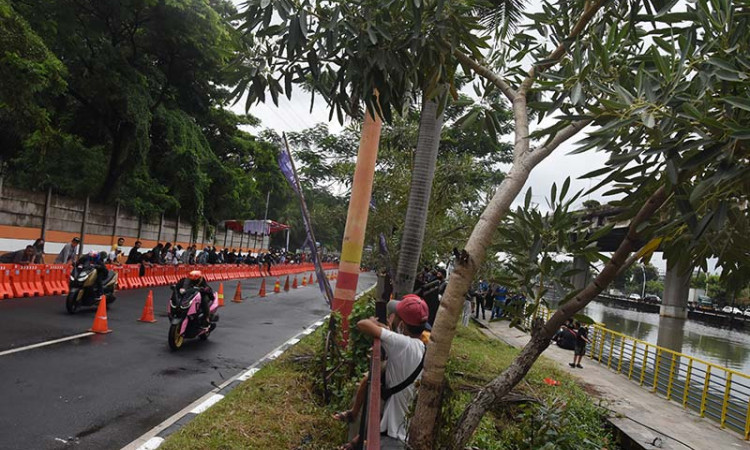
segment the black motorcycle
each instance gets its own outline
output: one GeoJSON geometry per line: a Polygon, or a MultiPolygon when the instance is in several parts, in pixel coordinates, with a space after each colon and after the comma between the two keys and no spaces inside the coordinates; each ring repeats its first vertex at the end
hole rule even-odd
{"type": "Polygon", "coordinates": [[[101,284],[97,282],[99,274],[95,265],[88,262],[75,264],[70,277],[69,286],[69,292],[66,299],[66,308],[69,313],[74,314],[81,306],[98,306],[100,300],[102,295],[106,296],[107,306],[111,305],[116,299],[114,294],[117,288],[118,277],[114,271],[109,270],[106,278],[101,284]]]}

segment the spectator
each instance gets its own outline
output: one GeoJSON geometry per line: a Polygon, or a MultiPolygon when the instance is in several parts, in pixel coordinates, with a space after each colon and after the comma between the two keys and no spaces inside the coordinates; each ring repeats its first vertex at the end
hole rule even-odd
{"type": "Polygon", "coordinates": [[[0,256],[0,263],[27,264],[33,263],[36,253],[34,246],[28,245],[24,250],[20,250],[12,252],[6,253],[0,256]]]}
{"type": "Polygon", "coordinates": [[[80,243],[80,239],[78,237],[74,237],[70,243],[66,244],[56,258],[54,262],[57,264],[71,264],[75,262],[78,244],[80,243]]]}
{"type": "Polygon", "coordinates": [[[428,318],[427,322],[432,326],[434,322],[439,306],[440,300],[439,296],[440,294],[440,289],[442,282],[439,278],[435,278],[422,286],[422,287],[414,293],[423,298],[427,305],[429,310],[428,318]]]}
{"type": "Polygon", "coordinates": [[[576,340],[575,345],[573,362],[568,364],[571,368],[576,367],[582,369],[581,361],[583,357],[586,353],[586,345],[590,342],[587,337],[588,335],[588,328],[584,326],[578,322],[574,322],[574,326],[576,333],[576,340]]]}
{"type": "Polygon", "coordinates": [[[183,256],[185,254],[186,250],[184,250],[180,244],[177,244],[176,247],[174,254],[175,258],[174,259],[174,264],[176,265],[182,262],[183,256]]]}
{"type": "Polygon", "coordinates": [[[125,239],[120,237],[115,244],[112,245],[111,250],[108,256],[110,261],[114,264],[121,265],[120,257],[121,258],[122,251],[121,247],[123,246],[125,239]]]}
{"type": "Polygon", "coordinates": [[[493,306],[490,320],[496,319],[501,319],[503,314],[503,307],[504,307],[507,295],[507,289],[503,286],[497,286],[494,293],[493,306]]]}
{"type": "MultiPolygon", "coordinates": [[[[407,422],[406,415],[416,394],[415,382],[421,375],[426,349],[423,336],[427,325],[428,309],[426,303],[415,295],[406,295],[401,302],[389,302],[389,307],[395,303],[395,315],[392,325],[398,332],[391,331],[383,324],[378,323],[375,318],[360,320],[356,326],[363,334],[381,339],[382,347],[388,357],[385,367],[385,381],[381,388],[381,396],[385,401],[382,413],[380,431],[395,439],[406,441],[407,422]]],[[[361,383],[352,410],[336,414],[335,419],[352,422],[363,403],[367,382],[361,383]]],[[[352,449],[359,441],[359,435],[349,445],[352,449]]]]}
{"type": "Polygon", "coordinates": [[[126,264],[139,264],[142,259],[141,255],[139,251],[142,245],[141,241],[136,241],[133,247],[130,251],[126,260],[126,264]]]}
{"type": "Polygon", "coordinates": [[[482,319],[485,320],[485,298],[489,289],[489,284],[485,281],[480,279],[477,289],[475,293],[475,316],[478,320],[479,316],[480,307],[482,312],[482,319]]]}
{"type": "Polygon", "coordinates": [[[32,245],[35,250],[35,255],[33,261],[36,264],[44,264],[44,246],[45,242],[43,238],[38,238],[32,245]]]}

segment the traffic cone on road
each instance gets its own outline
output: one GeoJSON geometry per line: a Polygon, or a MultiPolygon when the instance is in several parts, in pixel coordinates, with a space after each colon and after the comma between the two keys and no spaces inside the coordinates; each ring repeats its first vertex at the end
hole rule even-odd
{"type": "Polygon", "coordinates": [[[306,286],[307,284],[306,277],[304,275],[300,278],[302,279],[301,284],[302,286],[306,286]]]}
{"type": "Polygon", "coordinates": [[[289,280],[289,276],[287,276],[285,282],[284,287],[284,291],[287,292],[289,291],[290,287],[289,280]]]}
{"type": "Polygon", "coordinates": [[[266,287],[265,278],[263,278],[259,292],[259,297],[265,297],[266,295],[266,287]]]}
{"type": "Polygon", "coordinates": [[[311,273],[308,280],[308,284],[313,284],[313,274],[311,273]]]}
{"type": "Polygon", "coordinates": [[[298,288],[297,277],[295,276],[292,286],[293,289],[297,289],[298,288]]]}
{"type": "Polygon", "coordinates": [[[225,306],[224,301],[224,290],[223,283],[220,283],[218,291],[218,306],[221,307],[225,306]]]}
{"type": "Polygon", "coordinates": [[[232,302],[239,303],[243,302],[242,298],[241,289],[241,282],[238,281],[238,282],[234,297],[232,301],[232,302]]]}
{"type": "Polygon", "coordinates": [[[155,323],[156,321],[154,317],[153,302],[153,293],[150,289],[145,303],[143,310],[141,318],[137,320],[142,322],[155,323]]]}
{"type": "Polygon", "coordinates": [[[112,330],[108,329],[108,323],[106,305],[106,296],[102,295],[96,312],[94,321],[92,327],[88,331],[101,334],[106,334],[112,332],[112,330]]]}
{"type": "Polygon", "coordinates": [[[278,292],[279,294],[281,289],[280,284],[280,280],[281,279],[277,278],[274,287],[274,293],[278,294],[278,292]]]}

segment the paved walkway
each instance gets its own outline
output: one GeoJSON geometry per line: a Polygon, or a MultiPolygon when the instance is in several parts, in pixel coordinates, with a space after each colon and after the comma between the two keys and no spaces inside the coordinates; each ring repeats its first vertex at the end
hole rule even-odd
{"type": "MultiPolygon", "coordinates": [[[[571,368],[567,365],[572,361],[572,352],[551,345],[544,353],[545,357],[558,363],[560,367],[579,378],[593,390],[600,393],[600,397],[609,401],[608,407],[616,413],[610,420],[617,427],[643,448],[650,449],[693,449],[697,450],[710,449],[750,449],[750,444],[733,431],[720,429],[718,425],[652,393],[592,360],[587,357],[583,359],[584,370],[571,368]],[[660,439],[660,444],[652,445],[656,437],[660,439]]],[[[501,340],[512,346],[519,348],[529,342],[529,335],[518,330],[509,328],[507,321],[489,323],[483,320],[479,322],[486,326],[484,332],[501,340]]]]}

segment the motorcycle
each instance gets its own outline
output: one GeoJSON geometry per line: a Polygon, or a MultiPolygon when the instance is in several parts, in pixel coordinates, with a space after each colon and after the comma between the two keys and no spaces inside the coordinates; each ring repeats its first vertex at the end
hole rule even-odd
{"type": "Polygon", "coordinates": [[[209,328],[202,327],[203,315],[201,304],[201,294],[199,290],[193,288],[185,289],[172,286],[174,294],[168,304],[168,315],[170,323],[168,338],[169,347],[173,350],[178,350],[182,346],[185,339],[198,338],[202,340],[207,340],[210,334],[216,327],[219,317],[216,312],[219,305],[218,294],[214,293],[213,300],[209,308],[209,328]]]}
{"type": "Polygon", "coordinates": [[[98,306],[103,294],[106,298],[107,306],[111,305],[116,299],[114,294],[118,285],[118,278],[116,272],[109,270],[105,280],[101,284],[101,288],[97,282],[99,275],[95,265],[86,262],[74,265],[69,282],[69,292],[66,298],[66,308],[69,314],[73,314],[82,306],[98,306]]]}

